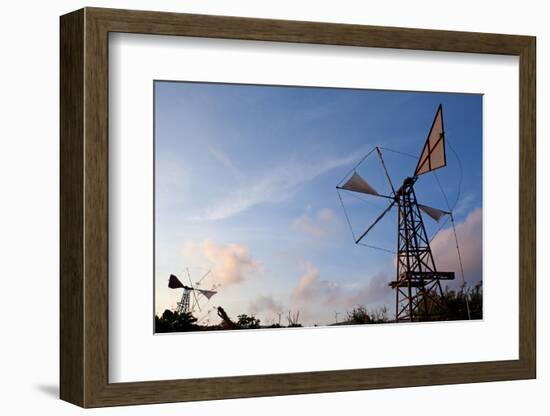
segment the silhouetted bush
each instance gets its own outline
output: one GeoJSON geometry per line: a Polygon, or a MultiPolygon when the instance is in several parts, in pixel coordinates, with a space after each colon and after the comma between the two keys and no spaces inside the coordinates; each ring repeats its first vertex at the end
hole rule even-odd
{"type": "Polygon", "coordinates": [[[191,313],[179,313],[166,309],[161,317],[155,316],[155,333],[178,332],[183,332],[200,330],[202,328],[196,324],[197,320],[191,313]]]}
{"type": "Polygon", "coordinates": [[[371,324],[378,323],[391,322],[387,315],[387,307],[378,308],[373,311],[369,311],[365,306],[357,306],[347,313],[347,318],[342,322],[338,324],[341,325],[371,324]]]}
{"type": "Polygon", "coordinates": [[[447,320],[468,320],[468,307],[469,309],[471,319],[482,319],[482,305],[483,301],[482,297],[481,282],[471,288],[461,288],[458,292],[446,290],[444,297],[447,307],[447,320]]]}
{"type": "Polygon", "coordinates": [[[351,312],[348,312],[347,319],[344,323],[355,324],[367,324],[371,323],[371,319],[368,311],[366,307],[362,306],[355,307],[351,312]]]}
{"type": "MultiPolygon", "coordinates": [[[[415,321],[433,321],[456,320],[468,320],[468,307],[470,312],[470,319],[482,319],[483,300],[482,295],[482,283],[480,282],[472,288],[462,288],[457,291],[446,289],[442,296],[436,296],[432,299],[425,299],[431,314],[425,315],[425,305],[422,301],[416,310],[414,318],[415,321]]],[[[369,311],[366,306],[357,306],[347,313],[347,319],[335,325],[371,324],[392,322],[394,319],[388,317],[388,311],[386,307],[379,308],[373,311],[369,311]]]]}
{"type": "Polygon", "coordinates": [[[245,314],[238,315],[237,325],[241,328],[239,329],[255,329],[260,328],[260,320],[255,318],[254,316],[249,316],[245,314]]]}

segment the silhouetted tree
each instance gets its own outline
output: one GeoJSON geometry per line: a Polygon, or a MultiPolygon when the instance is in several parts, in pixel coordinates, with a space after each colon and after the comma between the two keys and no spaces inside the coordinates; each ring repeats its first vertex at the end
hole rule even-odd
{"type": "Polygon", "coordinates": [[[366,307],[364,306],[360,306],[353,308],[353,310],[347,313],[347,320],[343,323],[352,324],[368,324],[372,322],[372,320],[366,307]]]}
{"type": "Polygon", "coordinates": [[[255,329],[260,328],[260,320],[256,318],[253,316],[249,316],[245,314],[238,315],[237,325],[241,328],[239,329],[255,329]]]}
{"type": "Polygon", "coordinates": [[[163,313],[161,317],[155,316],[155,332],[159,333],[172,332],[178,332],[195,331],[201,329],[197,324],[196,326],[197,319],[189,312],[179,314],[179,313],[167,309],[163,313]]]}

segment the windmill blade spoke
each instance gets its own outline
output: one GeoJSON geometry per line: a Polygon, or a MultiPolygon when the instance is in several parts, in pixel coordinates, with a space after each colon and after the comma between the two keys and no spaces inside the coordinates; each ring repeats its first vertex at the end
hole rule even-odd
{"type": "Polygon", "coordinates": [[[337,187],[351,174],[371,155],[375,150],[374,148],[368,152],[364,157],[360,159],[352,169],[350,169],[340,182],[339,182],[337,187]]]}
{"type": "Polygon", "coordinates": [[[376,148],[378,156],[384,171],[386,177],[389,183],[390,187],[392,191],[392,195],[395,195],[395,189],[392,182],[385,164],[382,153],[379,147],[377,146],[376,148]]]}
{"type": "MultiPolygon", "coordinates": [[[[377,197],[388,199],[395,199],[391,196],[382,194],[368,194],[364,192],[356,191],[348,189],[343,187],[337,186],[336,189],[345,191],[350,192],[350,196],[351,195],[357,196],[354,194],[359,194],[368,195],[372,196],[377,197]]],[[[363,199],[361,200],[366,201],[366,199],[363,199]]]]}
{"type": "Polygon", "coordinates": [[[358,244],[372,229],[385,215],[385,214],[389,212],[396,202],[394,199],[388,206],[376,219],[365,231],[356,241],[356,244],[358,244]]]}
{"type": "Polygon", "coordinates": [[[202,281],[203,280],[208,276],[211,272],[210,268],[196,283],[197,287],[202,281]]]}
{"type": "Polygon", "coordinates": [[[201,310],[196,293],[194,285],[193,285],[189,270],[190,269],[186,268],[188,279],[191,286],[192,291],[194,299],[194,305],[198,307],[199,311],[201,311],[201,310]]]}

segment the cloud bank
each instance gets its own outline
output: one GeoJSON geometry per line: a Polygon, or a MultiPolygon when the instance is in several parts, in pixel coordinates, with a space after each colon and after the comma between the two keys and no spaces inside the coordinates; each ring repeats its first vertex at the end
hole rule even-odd
{"type": "MultiPolygon", "coordinates": [[[[456,231],[459,244],[466,282],[469,286],[478,283],[482,278],[482,212],[481,208],[475,208],[466,218],[462,223],[456,225],[456,231]]],[[[455,239],[452,228],[448,228],[441,231],[435,238],[431,244],[432,249],[438,270],[455,272],[455,286],[460,286],[462,283],[462,278],[460,274],[460,265],[457,252],[455,239]]]]}
{"type": "Polygon", "coordinates": [[[385,304],[391,297],[393,292],[388,286],[390,279],[386,273],[382,272],[377,273],[370,277],[366,277],[364,282],[355,284],[341,285],[333,281],[320,279],[319,269],[307,261],[305,273],[300,278],[297,285],[293,290],[291,299],[294,304],[320,304],[326,306],[351,308],[358,305],[377,306],[385,304]]]}

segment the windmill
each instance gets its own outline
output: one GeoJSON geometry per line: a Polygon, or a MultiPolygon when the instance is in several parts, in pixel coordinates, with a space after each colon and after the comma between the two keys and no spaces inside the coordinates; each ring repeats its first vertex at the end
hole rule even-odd
{"type": "Polygon", "coordinates": [[[177,289],[182,288],[183,290],[181,299],[177,304],[176,312],[180,314],[185,313],[192,313],[196,307],[201,311],[201,309],[197,292],[209,300],[212,296],[216,294],[217,290],[209,290],[199,289],[198,287],[204,278],[210,274],[210,269],[193,285],[190,272],[188,268],[186,268],[186,272],[189,282],[189,286],[182,283],[176,275],[171,274],[169,278],[168,287],[171,289],[177,289]],[[191,292],[193,295],[193,302],[191,306],[191,292]]]}
{"type": "Polygon", "coordinates": [[[434,258],[424,223],[422,213],[426,214],[434,220],[439,221],[443,216],[449,215],[454,226],[451,212],[420,204],[417,199],[414,186],[421,176],[446,166],[445,138],[442,105],[440,104],[437,110],[425,143],[412,175],[404,178],[401,185],[396,189],[391,180],[380,147],[374,147],[391,190],[391,195],[380,194],[354,169],[343,179],[347,181],[336,189],[387,199],[389,203],[376,219],[358,238],[354,237],[356,245],[360,243],[382,219],[387,214],[395,207],[397,208],[397,237],[396,278],[388,284],[395,292],[395,321],[418,321],[446,319],[446,306],[443,300],[441,281],[452,280],[456,277],[453,271],[438,271],[434,258]]]}

